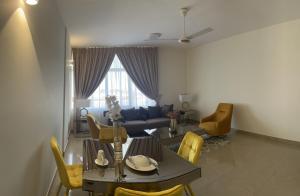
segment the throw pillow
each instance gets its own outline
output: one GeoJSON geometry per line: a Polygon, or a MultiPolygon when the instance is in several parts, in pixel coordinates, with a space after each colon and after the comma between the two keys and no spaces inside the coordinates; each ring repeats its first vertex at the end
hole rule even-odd
{"type": "Polygon", "coordinates": [[[139,114],[140,120],[147,120],[149,117],[148,110],[146,108],[142,107],[140,107],[139,110],[139,114]]]}
{"type": "Polygon", "coordinates": [[[154,118],[158,118],[162,117],[161,112],[161,107],[157,106],[148,106],[148,110],[149,116],[150,119],[154,118]]]}
{"type": "Polygon", "coordinates": [[[129,109],[123,110],[122,109],[121,114],[123,117],[125,121],[139,120],[139,110],[134,109],[136,108],[133,108],[129,109]]]}

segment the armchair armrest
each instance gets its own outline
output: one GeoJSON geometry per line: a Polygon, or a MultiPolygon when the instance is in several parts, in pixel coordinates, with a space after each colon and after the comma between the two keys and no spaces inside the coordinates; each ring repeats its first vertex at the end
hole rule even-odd
{"type": "Polygon", "coordinates": [[[101,127],[102,128],[112,128],[112,126],[106,125],[97,121],[95,123],[101,127]]]}
{"type": "Polygon", "coordinates": [[[215,117],[215,113],[214,113],[210,115],[202,119],[201,118],[201,123],[212,121],[213,121],[213,120],[215,117]]]}
{"type": "Polygon", "coordinates": [[[221,119],[217,121],[217,127],[227,127],[225,126],[231,123],[229,114],[228,116],[225,116],[221,119]]]}

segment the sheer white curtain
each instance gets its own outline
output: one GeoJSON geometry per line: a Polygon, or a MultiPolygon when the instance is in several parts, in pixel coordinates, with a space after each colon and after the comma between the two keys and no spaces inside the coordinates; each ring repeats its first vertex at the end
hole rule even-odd
{"type": "Polygon", "coordinates": [[[114,59],[110,68],[110,69],[98,88],[89,98],[91,101],[90,107],[96,109],[96,108],[101,111],[105,110],[106,106],[105,105],[105,97],[109,95],[115,95],[118,99],[122,108],[130,108],[134,107],[137,108],[141,106],[148,106],[155,105],[155,101],[148,98],[139,91],[123,67],[117,55],[115,55],[114,59]]]}

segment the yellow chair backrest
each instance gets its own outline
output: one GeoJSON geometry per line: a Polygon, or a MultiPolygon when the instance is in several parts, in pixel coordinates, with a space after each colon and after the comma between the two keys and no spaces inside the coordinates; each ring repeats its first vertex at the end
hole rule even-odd
{"type": "Polygon", "coordinates": [[[215,113],[216,113],[216,121],[218,121],[224,119],[224,117],[229,117],[229,119],[231,123],[231,118],[233,110],[233,104],[225,103],[219,103],[219,104],[215,113]]]}
{"type": "Polygon", "coordinates": [[[178,151],[177,154],[194,164],[197,164],[198,161],[201,153],[201,151],[204,141],[202,137],[190,131],[186,133],[182,141],[178,151]]]}
{"type": "Polygon", "coordinates": [[[100,126],[96,124],[96,122],[95,117],[91,114],[87,114],[87,120],[91,133],[92,138],[97,139],[99,138],[100,126]]]}
{"type": "Polygon", "coordinates": [[[62,152],[59,147],[57,141],[55,137],[52,137],[50,143],[52,151],[54,155],[58,170],[59,175],[62,183],[65,187],[70,187],[70,179],[69,179],[66,167],[62,154],[62,152]]]}
{"type": "Polygon", "coordinates": [[[170,189],[158,192],[146,192],[131,190],[119,187],[116,190],[114,195],[117,196],[182,196],[183,194],[183,189],[184,191],[183,185],[178,185],[170,189]]]}

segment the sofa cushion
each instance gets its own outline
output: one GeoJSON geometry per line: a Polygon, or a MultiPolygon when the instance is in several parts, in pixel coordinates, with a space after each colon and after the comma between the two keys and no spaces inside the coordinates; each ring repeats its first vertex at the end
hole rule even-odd
{"type": "Polygon", "coordinates": [[[163,127],[169,127],[170,125],[170,119],[168,118],[161,117],[163,118],[158,118],[150,119],[146,120],[146,123],[147,129],[151,129],[163,127]]]}
{"type": "Polygon", "coordinates": [[[140,119],[139,114],[139,110],[134,109],[136,108],[130,108],[132,109],[121,110],[121,114],[123,117],[125,121],[129,121],[138,120],[140,119]]]}
{"type": "Polygon", "coordinates": [[[158,118],[162,117],[161,112],[161,107],[157,106],[148,106],[148,109],[149,119],[158,118]]]}
{"type": "Polygon", "coordinates": [[[139,120],[147,120],[149,118],[149,114],[147,109],[143,107],[140,107],[139,110],[139,120]]]}

